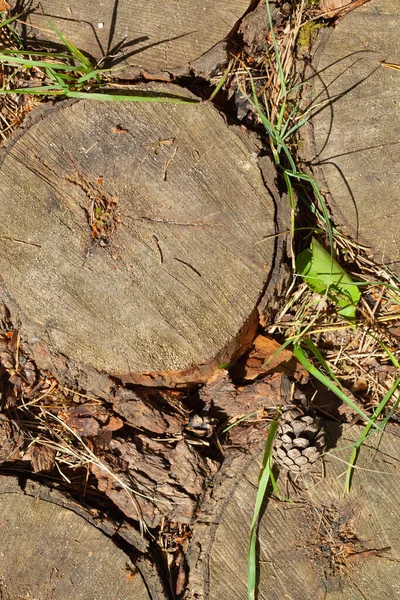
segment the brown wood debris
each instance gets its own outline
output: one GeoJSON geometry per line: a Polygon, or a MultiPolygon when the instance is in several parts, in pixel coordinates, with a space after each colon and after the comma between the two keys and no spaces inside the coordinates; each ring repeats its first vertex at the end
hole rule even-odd
{"type": "Polygon", "coordinates": [[[13,420],[8,418],[5,414],[0,414],[0,463],[8,461],[16,458],[19,450],[23,443],[23,435],[17,423],[13,420]]]}
{"type": "Polygon", "coordinates": [[[30,458],[32,467],[34,473],[41,472],[51,472],[55,466],[56,449],[49,447],[35,444],[33,447],[30,458]]]}
{"type": "Polygon", "coordinates": [[[199,501],[207,485],[207,482],[218,469],[218,463],[202,458],[196,450],[183,439],[174,444],[153,440],[144,435],[138,435],[127,441],[120,439],[112,440],[110,446],[114,454],[112,469],[118,479],[97,465],[92,465],[92,472],[97,477],[99,489],[105,492],[116,505],[128,516],[138,520],[138,512],[136,504],[140,507],[141,516],[149,527],[159,526],[164,515],[175,522],[188,523],[193,521],[199,501]],[[136,502],[132,503],[132,497],[127,491],[127,485],[135,491],[136,502]]]}
{"type": "Polygon", "coordinates": [[[267,373],[281,372],[301,383],[306,383],[308,376],[306,369],[299,363],[290,350],[286,349],[281,349],[281,345],[275,340],[259,334],[255,339],[250,349],[238,362],[231,371],[232,375],[234,379],[240,378],[246,381],[253,380],[267,373]]]}
{"type": "Polygon", "coordinates": [[[200,397],[206,406],[224,414],[229,418],[243,416],[261,408],[273,407],[287,403],[290,396],[290,383],[287,377],[278,372],[269,377],[249,385],[237,389],[232,383],[226,370],[221,370],[216,373],[213,376],[200,392],[200,397]]]}
{"type": "MultiPolygon", "coordinates": [[[[181,433],[185,419],[183,415],[176,411],[169,401],[168,392],[164,392],[156,390],[140,390],[140,393],[121,387],[112,399],[114,411],[120,415],[125,421],[129,425],[136,429],[148,431],[154,434],[168,435],[176,435],[181,433]]],[[[175,397],[179,398],[183,395],[178,393],[175,397]]],[[[169,397],[174,398],[172,391],[169,397]]]]}

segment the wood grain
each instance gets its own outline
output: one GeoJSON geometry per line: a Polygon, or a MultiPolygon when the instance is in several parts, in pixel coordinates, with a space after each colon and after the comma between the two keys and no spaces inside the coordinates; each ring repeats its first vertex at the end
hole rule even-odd
{"type": "Polygon", "coordinates": [[[134,598],[138,600],[152,600],[141,575],[128,556],[98,529],[70,510],[54,503],[25,494],[13,478],[0,477],[0,542],[1,554],[0,577],[0,597],[9,600],[20,598],[34,598],[38,600],[111,600],[117,599],[124,600],[134,598]]]}
{"type": "Polygon", "coordinates": [[[34,35],[38,41],[59,43],[59,39],[50,28],[48,21],[51,20],[62,33],[68,37],[83,51],[98,61],[108,56],[112,64],[123,64],[130,67],[131,73],[137,71],[175,73],[182,69],[187,72],[201,62],[207,71],[206,62],[201,60],[207,52],[220,46],[214,67],[218,66],[218,60],[227,60],[226,39],[239,20],[249,8],[251,0],[235,0],[215,3],[211,0],[184,0],[164,2],[160,0],[145,2],[137,0],[106,0],[95,5],[95,10],[93,3],[76,0],[43,0],[35,12],[27,17],[27,23],[33,27],[28,29],[28,39],[34,35]]]}
{"type": "MultiPolygon", "coordinates": [[[[385,433],[378,450],[378,436],[372,436],[361,450],[354,475],[352,488],[349,494],[344,493],[344,474],[351,451],[351,442],[358,438],[363,428],[346,426],[342,433],[330,423],[328,429],[331,445],[336,447],[324,457],[325,477],[321,479],[322,471],[307,482],[298,480],[297,485],[308,487],[299,496],[289,484],[289,495],[296,503],[287,503],[271,500],[264,506],[258,532],[259,548],[258,554],[260,574],[258,593],[259,600],[311,600],[364,600],[368,598],[394,598],[398,588],[398,563],[400,555],[400,530],[398,514],[400,447],[397,427],[385,433]],[[386,548],[384,552],[367,552],[386,548]],[[331,567],[335,562],[335,573],[331,567]]],[[[195,560],[203,568],[202,585],[192,596],[189,588],[184,600],[199,598],[206,600],[238,600],[247,597],[247,554],[250,524],[252,519],[263,448],[259,448],[258,457],[246,461],[236,458],[236,463],[225,473],[224,492],[216,485],[213,493],[218,497],[218,511],[207,515],[207,507],[194,535],[193,548],[202,548],[203,552],[195,560]],[[207,521],[214,524],[206,527],[207,521]]],[[[281,493],[287,496],[285,474],[280,473],[278,483],[281,493]]],[[[194,575],[192,590],[196,584],[194,575]]]]}
{"type": "MultiPolygon", "coordinates": [[[[253,144],[250,149],[210,104],[122,104],[81,101],[54,106],[35,118],[6,147],[0,167],[2,219],[0,225],[0,269],[3,279],[1,298],[21,328],[21,340],[29,343],[40,367],[53,369],[68,384],[73,383],[74,369],[110,373],[126,381],[158,384],[155,373],[165,372],[164,382],[205,380],[219,362],[228,362],[252,342],[258,322],[255,306],[264,293],[272,270],[275,250],[274,200],[264,185],[253,144]],[[102,246],[89,223],[101,203],[111,203],[112,220],[113,229],[102,246]]],[[[153,88],[165,93],[192,95],[176,87],[160,85],[153,88]]]]}
{"type": "Polygon", "coordinates": [[[315,106],[315,114],[301,133],[305,141],[300,152],[310,165],[321,188],[329,191],[328,201],[336,225],[358,242],[370,248],[376,261],[388,265],[396,274],[400,275],[400,239],[398,235],[398,222],[400,194],[400,175],[397,167],[400,130],[399,91],[399,72],[379,65],[380,61],[400,64],[400,50],[399,35],[400,19],[397,0],[372,0],[343,17],[337,27],[323,31],[313,54],[312,69],[309,74],[309,101],[315,106]]]}

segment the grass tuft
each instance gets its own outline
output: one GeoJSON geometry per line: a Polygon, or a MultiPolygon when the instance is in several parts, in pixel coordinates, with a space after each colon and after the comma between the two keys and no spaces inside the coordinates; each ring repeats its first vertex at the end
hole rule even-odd
{"type": "MultiPolygon", "coordinates": [[[[26,50],[10,49],[0,51],[0,64],[15,69],[3,83],[0,94],[5,95],[13,94],[34,95],[47,97],[74,98],[98,101],[127,102],[157,102],[187,104],[198,103],[196,99],[182,97],[175,95],[126,89],[125,93],[120,93],[120,87],[114,90],[110,82],[110,76],[117,69],[104,69],[92,64],[90,60],[83,54],[73,42],[66,37],[49,21],[50,26],[65,47],[65,51],[56,53],[36,52],[26,50]],[[17,87],[10,85],[17,70],[40,72],[44,81],[42,86],[17,87]]],[[[16,17],[1,22],[0,27],[8,26],[16,17]]]]}

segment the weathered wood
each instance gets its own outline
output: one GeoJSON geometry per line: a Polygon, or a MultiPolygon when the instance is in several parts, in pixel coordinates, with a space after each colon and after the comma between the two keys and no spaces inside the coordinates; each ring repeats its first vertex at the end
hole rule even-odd
{"type": "Polygon", "coordinates": [[[400,273],[400,239],[398,235],[398,224],[400,192],[400,175],[397,167],[400,132],[399,100],[400,78],[399,71],[380,66],[379,61],[400,64],[400,50],[399,35],[400,19],[397,0],[372,0],[344,17],[333,30],[323,31],[314,55],[309,81],[311,85],[310,96],[316,111],[310,124],[302,129],[301,134],[306,143],[301,149],[303,156],[309,161],[321,188],[329,191],[328,200],[336,224],[354,239],[370,247],[378,261],[389,265],[396,273],[400,273]]]}
{"type": "Polygon", "coordinates": [[[122,71],[116,71],[117,76],[135,75],[141,72],[162,73],[166,76],[193,72],[208,77],[227,61],[226,41],[229,35],[251,4],[251,0],[235,0],[215,3],[211,0],[205,0],[200,3],[195,0],[181,0],[177,2],[127,0],[123,2],[108,0],[98,3],[70,0],[67,4],[61,0],[43,0],[34,13],[29,15],[25,21],[34,28],[28,28],[28,40],[34,36],[37,40],[59,44],[59,40],[49,26],[49,19],[83,51],[98,61],[108,56],[108,63],[128,66],[122,71]]]}
{"type": "MultiPolygon", "coordinates": [[[[327,600],[362,600],[373,597],[395,598],[398,582],[398,557],[400,550],[400,528],[398,514],[400,448],[397,426],[385,434],[378,449],[378,436],[371,437],[361,449],[350,494],[344,494],[344,475],[351,452],[351,444],[360,434],[363,428],[344,426],[342,434],[332,423],[327,423],[331,446],[338,446],[324,457],[325,477],[321,478],[322,472],[309,480],[298,478],[295,486],[285,483],[285,475],[281,472],[277,482],[283,496],[291,496],[295,504],[271,500],[264,506],[258,532],[260,577],[258,591],[259,600],[281,600],[285,598],[327,600]],[[297,491],[299,486],[305,489],[301,492],[297,491]],[[366,550],[382,550],[376,553],[366,550]]],[[[244,457],[237,456],[230,460],[212,492],[196,527],[188,560],[193,569],[185,599],[225,600],[242,600],[247,594],[247,548],[264,442],[262,442],[256,455],[246,461],[244,457]]]]}
{"type": "MultiPolygon", "coordinates": [[[[99,381],[98,374],[109,373],[120,380],[148,385],[172,385],[206,380],[219,363],[228,362],[246,350],[254,337],[258,322],[256,307],[269,282],[276,254],[274,198],[264,184],[250,136],[246,144],[210,104],[121,104],[82,101],[59,104],[34,117],[3,151],[0,173],[1,181],[0,263],[3,322],[20,330],[22,344],[27,344],[39,368],[49,369],[67,386],[79,384],[95,393],[107,393],[108,379],[99,381]]],[[[190,93],[172,86],[160,85],[144,89],[193,97],[190,93]]]]}
{"type": "MultiPolygon", "coordinates": [[[[25,597],[46,600],[50,597],[54,600],[109,600],[120,599],[157,600],[166,598],[161,581],[156,582],[157,573],[139,561],[136,566],[101,530],[97,528],[86,519],[73,512],[66,501],[63,506],[60,500],[61,496],[53,493],[54,498],[41,486],[36,484],[23,491],[15,478],[1,476],[0,481],[0,510],[1,514],[0,533],[1,562],[0,571],[0,597],[9,600],[25,597]],[[40,499],[42,489],[44,499],[40,499]],[[142,576],[144,571],[146,584],[142,576]]],[[[85,511],[77,506],[82,515],[85,511]]]]}

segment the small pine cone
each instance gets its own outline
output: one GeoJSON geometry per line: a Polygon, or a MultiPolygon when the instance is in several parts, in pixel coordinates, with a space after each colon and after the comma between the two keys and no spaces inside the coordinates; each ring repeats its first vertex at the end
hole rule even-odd
{"type": "Polygon", "coordinates": [[[7,418],[4,414],[0,414],[0,463],[14,459],[23,442],[23,434],[15,421],[7,418]]]}
{"type": "Polygon", "coordinates": [[[275,437],[274,456],[275,462],[281,467],[291,472],[306,472],[311,470],[316,462],[320,457],[324,444],[324,433],[321,427],[320,420],[315,416],[308,413],[298,406],[292,404],[283,407],[279,426],[275,437]]]}

